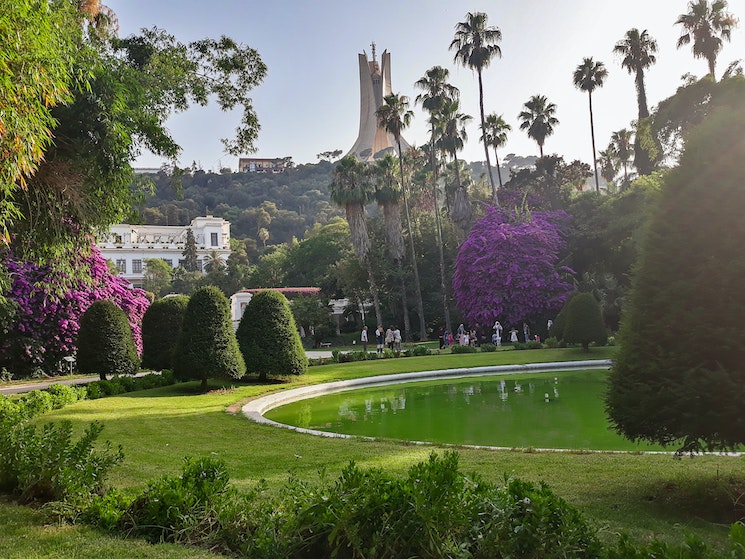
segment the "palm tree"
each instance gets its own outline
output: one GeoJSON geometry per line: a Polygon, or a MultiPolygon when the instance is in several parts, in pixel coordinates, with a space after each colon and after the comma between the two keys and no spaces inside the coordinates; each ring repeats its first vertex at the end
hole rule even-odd
{"type": "Polygon", "coordinates": [[[419,314],[420,328],[420,341],[425,341],[427,338],[422,295],[411,222],[403,168],[403,157],[401,145],[401,131],[410,124],[413,113],[409,108],[409,102],[406,96],[391,93],[383,98],[384,103],[377,109],[376,114],[379,125],[394,137],[397,145],[399,161],[401,191],[404,204],[415,284],[417,303],[417,310],[419,314]]]}
{"type": "Polygon", "coordinates": [[[579,89],[588,93],[591,135],[596,192],[599,192],[599,177],[598,173],[594,131],[594,124],[592,104],[592,92],[597,88],[602,86],[608,72],[602,62],[596,61],[591,58],[584,58],[582,63],[578,66],[573,75],[573,84],[579,89]]]}
{"type": "Polygon", "coordinates": [[[615,155],[617,161],[623,166],[624,172],[624,187],[627,187],[629,182],[628,175],[627,165],[633,154],[633,149],[631,140],[632,132],[626,129],[622,129],[612,133],[608,151],[615,155]]]}
{"type": "Polygon", "coordinates": [[[222,257],[218,252],[213,250],[209,254],[204,257],[204,269],[207,273],[214,271],[221,271],[225,269],[226,265],[222,257]]]}
{"type": "Polygon", "coordinates": [[[421,89],[425,92],[417,95],[415,102],[420,104],[430,115],[430,149],[432,176],[432,183],[434,210],[436,226],[440,269],[440,286],[442,298],[445,327],[446,331],[452,331],[449,309],[449,299],[446,280],[441,218],[438,200],[438,177],[439,163],[437,159],[437,151],[435,147],[436,134],[435,127],[436,115],[441,111],[443,104],[447,101],[459,98],[459,89],[447,82],[449,71],[439,66],[434,66],[426,72],[424,76],[415,83],[415,87],[421,89]]]}
{"type": "MultiPolygon", "coordinates": [[[[649,36],[647,30],[639,31],[635,27],[626,32],[624,39],[615,44],[613,52],[622,57],[621,64],[631,74],[635,74],[635,84],[637,93],[638,111],[638,121],[649,117],[644,80],[644,71],[656,62],[655,54],[658,48],[657,42],[649,36]]],[[[641,146],[641,135],[636,135],[635,140],[635,153],[634,164],[640,174],[649,174],[654,170],[648,151],[641,146]]]]}
{"type": "Polygon", "coordinates": [[[366,166],[358,161],[354,156],[348,155],[341,160],[334,169],[332,182],[329,188],[331,200],[345,209],[346,217],[350,228],[351,240],[356,256],[367,272],[370,289],[373,299],[374,308],[378,325],[382,325],[382,317],[378,292],[369,256],[371,245],[366,223],[365,206],[371,199],[372,191],[366,166]]]}
{"type": "Polygon", "coordinates": [[[374,169],[376,179],[375,200],[383,210],[388,252],[391,258],[396,266],[401,284],[401,303],[403,308],[404,328],[404,335],[407,340],[411,340],[410,325],[406,287],[406,280],[403,268],[403,261],[405,254],[405,247],[402,232],[400,209],[401,192],[396,185],[396,160],[391,154],[386,154],[383,158],[376,161],[374,169]]]}
{"type": "Polygon", "coordinates": [[[507,132],[511,131],[511,126],[503,119],[502,115],[498,115],[495,113],[486,116],[485,126],[482,130],[482,141],[487,145],[493,147],[495,156],[495,163],[497,170],[499,185],[501,189],[503,185],[499,160],[497,150],[500,147],[504,146],[507,140],[507,132]]]}
{"type": "MultiPolygon", "coordinates": [[[[476,71],[478,76],[481,128],[485,130],[485,118],[482,73],[484,69],[488,67],[493,58],[501,57],[501,50],[498,44],[502,38],[501,32],[497,27],[487,26],[488,17],[486,13],[480,12],[467,12],[466,20],[457,24],[454,38],[450,45],[449,50],[455,50],[454,62],[459,62],[464,66],[476,71]]],[[[487,142],[484,142],[484,147],[488,174],[493,193],[494,203],[498,206],[498,199],[496,187],[493,180],[487,142]]]]}
{"type": "Polygon", "coordinates": [[[725,11],[727,7],[727,0],[714,0],[710,5],[708,0],[696,0],[688,3],[688,12],[679,16],[675,24],[683,26],[683,32],[677,42],[677,48],[692,43],[692,50],[695,58],[703,58],[707,60],[710,76],[715,80],[715,68],[717,57],[722,48],[723,40],[730,41],[732,29],[736,27],[738,22],[734,16],[725,11]]]}
{"type": "Polygon", "coordinates": [[[452,100],[444,103],[440,112],[435,118],[435,125],[438,135],[436,147],[450,155],[453,160],[456,177],[456,190],[450,214],[452,218],[464,231],[470,219],[471,215],[470,205],[467,191],[463,185],[460,175],[457,153],[462,150],[467,139],[466,124],[471,120],[471,116],[459,112],[460,105],[458,100],[452,100]]]}
{"type": "Polygon", "coordinates": [[[617,162],[617,157],[613,150],[612,146],[610,146],[605,150],[600,150],[599,155],[601,174],[607,184],[611,184],[618,171],[617,162]]]}
{"type": "Polygon", "coordinates": [[[543,148],[545,138],[553,134],[554,126],[559,124],[558,120],[554,115],[557,108],[554,103],[549,103],[545,95],[533,95],[524,105],[525,110],[519,113],[518,117],[521,121],[520,130],[526,130],[529,137],[538,143],[540,155],[540,157],[544,157],[543,148]]]}

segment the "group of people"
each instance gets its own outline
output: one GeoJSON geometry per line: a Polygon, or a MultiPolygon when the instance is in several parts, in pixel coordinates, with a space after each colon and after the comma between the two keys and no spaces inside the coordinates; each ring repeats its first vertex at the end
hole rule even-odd
{"type": "MultiPolygon", "coordinates": [[[[382,354],[384,349],[387,348],[393,351],[401,352],[402,337],[400,329],[396,326],[392,326],[385,330],[382,325],[379,325],[375,332],[375,338],[378,354],[382,354]]],[[[368,327],[364,325],[361,335],[361,340],[363,347],[363,349],[366,353],[369,340],[368,333],[368,327]]]]}
{"type": "MultiPolygon", "coordinates": [[[[455,344],[469,346],[479,346],[483,343],[488,343],[487,332],[477,324],[475,328],[467,329],[462,322],[454,333],[446,330],[440,332],[440,349],[451,347],[455,344]]],[[[507,332],[497,319],[492,327],[491,343],[497,347],[502,346],[503,336],[508,335],[509,337],[507,341],[514,343],[520,342],[519,332],[514,326],[507,332]]],[[[538,336],[532,337],[528,322],[524,322],[522,326],[522,338],[526,343],[533,340],[541,341],[538,336]]]]}

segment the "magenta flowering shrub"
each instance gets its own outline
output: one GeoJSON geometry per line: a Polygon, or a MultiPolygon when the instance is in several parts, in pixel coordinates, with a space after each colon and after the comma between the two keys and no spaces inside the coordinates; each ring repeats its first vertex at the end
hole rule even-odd
{"type": "Polygon", "coordinates": [[[468,238],[461,246],[456,260],[453,286],[456,303],[464,317],[470,323],[492,324],[497,319],[506,325],[557,312],[561,309],[567,296],[573,290],[569,280],[572,270],[558,265],[558,255],[564,244],[560,231],[569,217],[563,212],[535,212],[523,214],[490,207],[484,217],[472,227],[468,238]]]}
{"type": "Polygon", "coordinates": [[[3,265],[7,267],[11,280],[10,289],[4,294],[16,310],[9,323],[5,325],[0,345],[0,367],[4,367],[18,376],[24,376],[38,369],[50,375],[64,371],[61,361],[62,357],[74,353],[79,320],[83,313],[95,300],[108,299],[123,310],[127,316],[132,329],[138,353],[142,353],[141,321],[149,302],[143,290],[131,288],[125,279],[111,274],[104,259],[94,245],[89,255],[79,257],[76,267],[82,271],[81,277],[88,275],[90,279],[71,278],[49,266],[41,266],[16,259],[10,250],[2,251],[3,265]]]}

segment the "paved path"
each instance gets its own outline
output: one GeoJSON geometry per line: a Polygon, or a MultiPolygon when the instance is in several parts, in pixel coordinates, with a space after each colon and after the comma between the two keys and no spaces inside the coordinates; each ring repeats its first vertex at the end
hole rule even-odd
{"type": "MultiPolygon", "coordinates": [[[[101,377],[97,376],[84,377],[72,379],[57,379],[51,378],[47,381],[19,384],[14,384],[0,387],[0,394],[6,395],[24,393],[34,390],[42,390],[54,384],[76,385],[85,384],[99,380],[101,377]]],[[[332,357],[332,351],[320,351],[312,350],[305,353],[310,358],[328,358],[332,357]]],[[[142,372],[134,375],[138,377],[150,374],[150,372],[142,372]]]]}

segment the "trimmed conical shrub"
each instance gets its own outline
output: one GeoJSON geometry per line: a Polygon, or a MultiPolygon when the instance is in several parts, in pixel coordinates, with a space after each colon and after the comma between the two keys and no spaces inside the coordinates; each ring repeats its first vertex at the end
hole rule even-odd
{"type": "Polygon", "coordinates": [[[207,390],[207,380],[211,378],[224,379],[240,379],[245,373],[245,365],[236,340],[232,325],[229,301],[219,289],[213,286],[208,286],[199,289],[191,296],[185,312],[173,362],[173,374],[181,380],[201,380],[203,390],[207,390]]]}
{"type": "Polygon", "coordinates": [[[573,296],[567,305],[562,319],[563,323],[562,339],[568,344],[577,343],[582,345],[585,351],[589,350],[589,344],[593,342],[603,346],[607,341],[607,334],[602,316],[602,311],[599,304],[592,294],[584,292],[573,296]]]}
{"type": "Polygon", "coordinates": [[[168,297],[154,301],[148,308],[143,317],[142,324],[142,338],[143,344],[142,367],[156,370],[171,369],[173,365],[173,356],[178,340],[184,315],[190,298],[184,295],[168,296],[168,297]]]}
{"type": "Polygon", "coordinates": [[[239,325],[236,335],[249,373],[258,374],[262,380],[271,375],[297,375],[307,371],[307,360],[295,322],[287,300],[281,293],[267,289],[254,295],[247,306],[239,325]]]}
{"type": "Polygon", "coordinates": [[[680,445],[678,450],[724,449],[745,443],[745,368],[745,325],[743,321],[745,264],[745,216],[745,79],[734,77],[722,86],[739,87],[739,94],[707,118],[688,138],[679,166],[668,174],[641,251],[629,299],[623,313],[620,334],[621,346],[612,368],[610,389],[605,404],[616,429],[630,439],[680,445]]]}
{"type": "Polygon", "coordinates": [[[83,374],[98,374],[102,380],[106,380],[107,375],[136,373],[139,367],[139,359],[128,319],[124,311],[108,300],[100,300],[93,303],[82,315],[77,338],[77,369],[83,374]]]}

